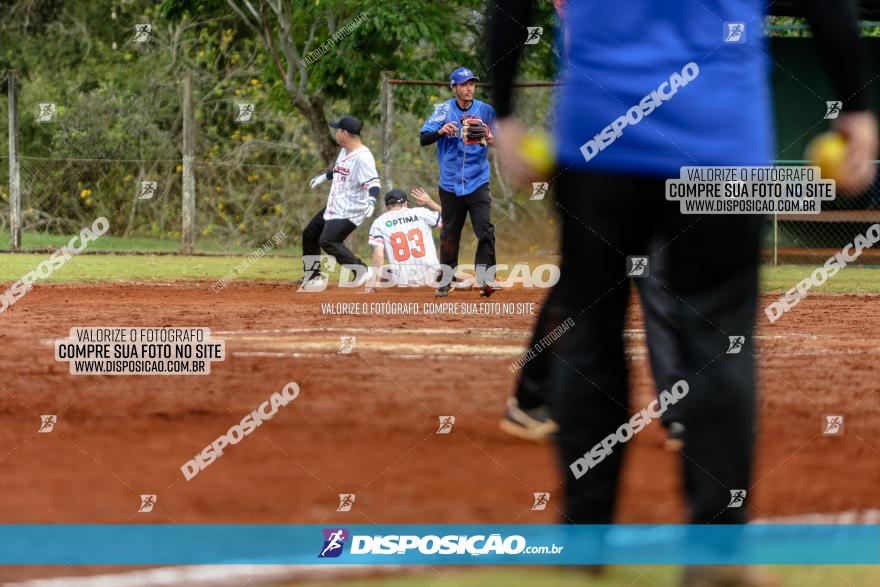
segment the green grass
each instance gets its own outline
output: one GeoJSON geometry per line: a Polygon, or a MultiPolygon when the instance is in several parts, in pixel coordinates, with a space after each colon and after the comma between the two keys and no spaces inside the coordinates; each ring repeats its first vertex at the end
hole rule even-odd
{"type": "MultiPolygon", "coordinates": [[[[218,253],[228,255],[223,257],[164,255],[115,256],[111,255],[82,255],[74,259],[52,275],[49,281],[151,280],[216,280],[227,274],[257,248],[238,246],[201,239],[196,243],[199,253],[218,253]]],[[[814,291],[824,293],[880,293],[880,267],[850,266],[841,271],[814,291]]],[[[121,237],[104,235],[90,246],[89,252],[110,252],[175,253],[180,250],[180,242],[176,240],[164,240],[146,237],[121,237]]],[[[253,263],[238,278],[283,281],[301,277],[301,266],[298,258],[267,256],[253,263]]],[[[765,292],[783,292],[793,287],[815,269],[816,265],[783,265],[776,267],[765,265],[761,271],[761,289],[765,292]]],[[[15,281],[49,256],[46,252],[17,254],[0,254],[0,282],[15,281]]],[[[25,249],[56,249],[66,244],[71,236],[32,232],[25,232],[22,239],[25,249]]],[[[273,254],[298,256],[299,246],[273,249],[273,254]]],[[[10,245],[8,231],[0,231],[0,249],[8,249],[10,245]]],[[[470,259],[470,250],[462,250],[462,259],[470,259]]],[[[537,262],[555,262],[551,259],[532,260],[533,267],[537,262]]],[[[513,265],[517,259],[502,261],[513,265]]],[[[365,247],[359,254],[368,255],[365,247]]]]}
{"type": "MultiPolygon", "coordinates": [[[[49,282],[119,280],[215,280],[224,276],[246,258],[254,249],[248,249],[244,254],[208,257],[201,256],[157,255],[81,255],[73,258],[63,267],[51,275],[49,282]]],[[[880,293],[880,267],[851,266],[842,270],[814,291],[825,293],[880,293]]],[[[250,264],[240,275],[239,279],[283,281],[299,278],[302,273],[300,260],[295,257],[266,256],[250,264]]],[[[816,268],[812,265],[784,265],[779,267],[763,266],[761,272],[762,292],[779,292],[787,290],[806,277],[816,268]]],[[[23,253],[19,254],[0,254],[0,282],[10,282],[18,279],[48,257],[47,253],[23,253]]],[[[553,262],[548,259],[539,262],[553,262]]]]}
{"type": "MultiPolygon", "coordinates": [[[[253,249],[249,249],[245,254],[222,256],[138,255],[121,255],[83,254],[72,258],[61,268],[53,273],[47,281],[54,282],[118,280],[148,281],[153,280],[217,280],[224,276],[246,259],[253,249]]],[[[288,281],[302,276],[302,265],[299,256],[268,256],[246,263],[246,268],[236,278],[247,280],[288,281]]],[[[46,253],[25,253],[13,254],[0,254],[0,283],[16,281],[50,256],[46,253]]],[[[532,261],[533,267],[539,263],[553,263],[552,258],[532,261]]],[[[501,260],[500,263],[512,263],[517,262],[501,260]]]]}
{"type": "MultiPolygon", "coordinates": [[[[109,251],[138,251],[155,252],[164,251],[171,252],[181,250],[179,241],[164,240],[142,237],[136,237],[124,238],[105,235],[93,243],[94,250],[109,251]]],[[[63,235],[33,232],[26,232],[21,235],[24,250],[33,249],[58,248],[68,243],[72,235],[63,235]]],[[[0,248],[7,250],[11,248],[10,236],[7,230],[0,233],[0,248]]]]}
{"type": "MultiPolygon", "coordinates": [[[[519,567],[487,570],[483,569],[465,570],[457,569],[450,571],[439,565],[435,569],[418,575],[340,582],[297,583],[298,587],[328,587],[332,585],[350,587],[530,587],[537,585],[544,587],[673,587],[678,586],[679,568],[670,566],[631,566],[610,568],[603,577],[596,577],[574,569],[560,568],[556,569],[519,567]]],[[[880,585],[880,566],[838,566],[773,566],[771,570],[782,578],[784,587],[866,587],[870,585],[880,585]]]]}
{"type": "MultiPolygon", "coordinates": [[[[89,245],[89,251],[112,252],[177,252],[181,250],[181,243],[179,239],[173,240],[160,239],[149,237],[124,237],[104,235],[89,245]]],[[[41,250],[49,248],[59,248],[68,243],[72,235],[63,235],[35,232],[24,232],[22,236],[22,250],[41,250]]],[[[196,248],[197,252],[213,253],[248,254],[264,243],[258,243],[253,246],[241,246],[213,241],[200,237],[196,242],[196,248]]],[[[0,231],[0,249],[8,251],[11,247],[9,231],[0,231]]],[[[294,253],[293,249],[279,247],[274,250],[285,253],[294,253]]]]}
{"type": "MultiPolygon", "coordinates": [[[[215,257],[146,255],[142,256],[116,255],[80,255],[71,258],[65,265],[51,275],[48,282],[79,281],[132,280],[144,281],[157,280],[215,280],[224,276],[244,260],[247,256],[227,256],[215,257]]],[[[239,279],[270,280],[289,280],[302,275],[300,260],[290,257],[274,257],[267,256],[252,263],[240,274],[239,279]]],[[[47,254],[1,254],[0,259],[0,282],[12,282],[35,268],[39,263],[48,258],[47,254]]]]}
{"type": "MultiPolygon", "coordinates": [[[[819,287],[811,289],[811,293],[880,293],[880,268],[873,266],[850,266],[841,270],[819,287]]],[[[818,267],[814,265],[781,265],[776,267],[764,266],[761,271],[761,290],[767,292],[782,292],[794,287],[798,282],[808,277],[818,267]]]]}

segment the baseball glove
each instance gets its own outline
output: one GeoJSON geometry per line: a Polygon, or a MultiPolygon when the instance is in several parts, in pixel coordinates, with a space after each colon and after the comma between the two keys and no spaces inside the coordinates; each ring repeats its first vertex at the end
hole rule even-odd
{"type": "Polygon", "coordinates": [[[461,137],[465,144],[480,144],[486,147],[490,134],[488,126],[478,117],[474,116],[463,117],[461,121],[462,125],[461,137]]]}

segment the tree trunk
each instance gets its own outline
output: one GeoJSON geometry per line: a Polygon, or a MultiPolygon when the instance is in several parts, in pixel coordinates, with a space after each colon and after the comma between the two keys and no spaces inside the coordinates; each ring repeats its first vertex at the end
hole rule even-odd
{"type": "Polygon", "coordinates": [[[338,153],[338,147],[335,142],[331,137],[330,131],[327,120],[324,113],[324,103],[322,98],[316,96],[312,96],[302,100],[293,99],[294,104],[306,119],[309,123],[310,129],[318,144],[318,148],[322,159],[328,167],[332,166],[338,153]]]}

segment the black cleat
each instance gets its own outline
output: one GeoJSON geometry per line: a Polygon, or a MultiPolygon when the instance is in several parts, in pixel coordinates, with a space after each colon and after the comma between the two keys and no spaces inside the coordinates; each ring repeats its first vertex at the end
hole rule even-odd
{"type": "Polygon", "coordinates": [[[492,283],[487,283],[483,284],[480,288],[480,297],[489,297],[496,292],[502,289],[502,288],[498,283],[494,282],[492,283]]]}
{"type": "Polygon", "coordinates": [[[437,297],[446,297],[450,294],[451,289],[449,285],[444,285],[446,286],[442,286],[435,291],[434,296],[437,297]]]}
{"type": "Polygon", "coordinates": [[[316,292],[320,292],[327,288],[328,280],[318,274],[308,279],[304,278],[301,278],[292,282],[292,285],[297,286],[297,291],[316,292]]]}
{"type": "Polygon", "coordinates": [[[315,278],[319,278],[321,276],[318,274],[310,274],[306,273],[303,277],[292,281],[290,284],[300,286],[315,278]]]}

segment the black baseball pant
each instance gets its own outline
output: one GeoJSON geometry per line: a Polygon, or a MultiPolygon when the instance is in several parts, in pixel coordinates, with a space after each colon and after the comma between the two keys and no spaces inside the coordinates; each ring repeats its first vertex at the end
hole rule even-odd
{"type": "MultiPolygon", "coordinates": [[[[439,193],[443,226],[440,233],[439,262],[454,269],[458,264],[460,240],[466,217],[470,215],[472,227],[478,240],[475,256],[475,267],[489,267],[496,266],[495,241],[495,227],[491,222],[491,198],[489,184],[486,183],[470,194],[458,196],[439,187],[439,193]]],[[[485,273],[488,281],[494,280],[494,270],[489,270],[485,273]]]]}
{"type": "Polygon", "coordinates": [[[609,524],[613,519],[626,443],[615,444],[610,455],[577,479],[568,466],[631,418],[623,330],[632,282],[636,284],[645,314],[646,336],[656,389],[667,390],[680,378],[688,382],[689,393],[670,408],[663,419],[683,422],[685,429],[682,463],[690,523],[745,523],[747,508],[728,508],[732,490],[750,488],[755,420],[755,371],[752,338],[757,302],[757,276],[762,217],[750,215],[681,215],[678,203],[665,201],[663,180],[566,172],[557,183],[557,198],[562,220],[561,279],[549,296],[537,323],[533,344],[569,317],[575,325],[524,367],[516,397],[527,407],[548,402],[560,427],[558,442],[566,489],[566,521],[574,523],[609,524]],[[626,272],[628,255],[648,256],[648,277],[630,279],[626,272]],[[730,336],[745,336],[743,348],[739,354],[727,354],[730,336]]]}
{"type": "MultiPolygon", "coordinates": [[[[651,337],[658,352],[648,354],[652,372],[663,378],[665,389],[677,380],[670,375],[676,371],[673,366],[675,354],[664,350],[674,348],[675,334],[680,328],[675,322],[676,301],[671,292],[662,286],[662,276],[667,275],[669,258],[661,249],[651,256],[649,274],[658,279],[647,279],[639,281],[637,291],[645,323],[651,330],[651,337]]],[[[553,397],[550,370],[554,356],[565,342],[558,338],[551,347],[555,352],[539,353],[521,369],[516,392],[519,407],[528,410],[544,406],[552,406],[553,397]]],[[[581,299],[572,300],[568,298],[578,295],[578,290],[572,290],[572,280],[561,278],[557,285],[551,289],[544,302],[533,332],[530,348],[549,335],[570,317],[570,307],[581,299]]],[[[676,421],[674,404],[667,410],[662,419],[665,424],[676,421]]]]}
{"type": "Polygon", "coordinates": [[[358,226],[348,219],[340,219],[324,220],[323,216],[326,208],[322,208],[310,221],[302,232],[302,248],[304,259],[304,278],[309,279],[317,267],[305,267],[305,256],[320,256],[321,250],[334,257],[339,264],[351,267],[355,266],[366,267],[365,263],[344,245],[344,241],[358,226]]]}

